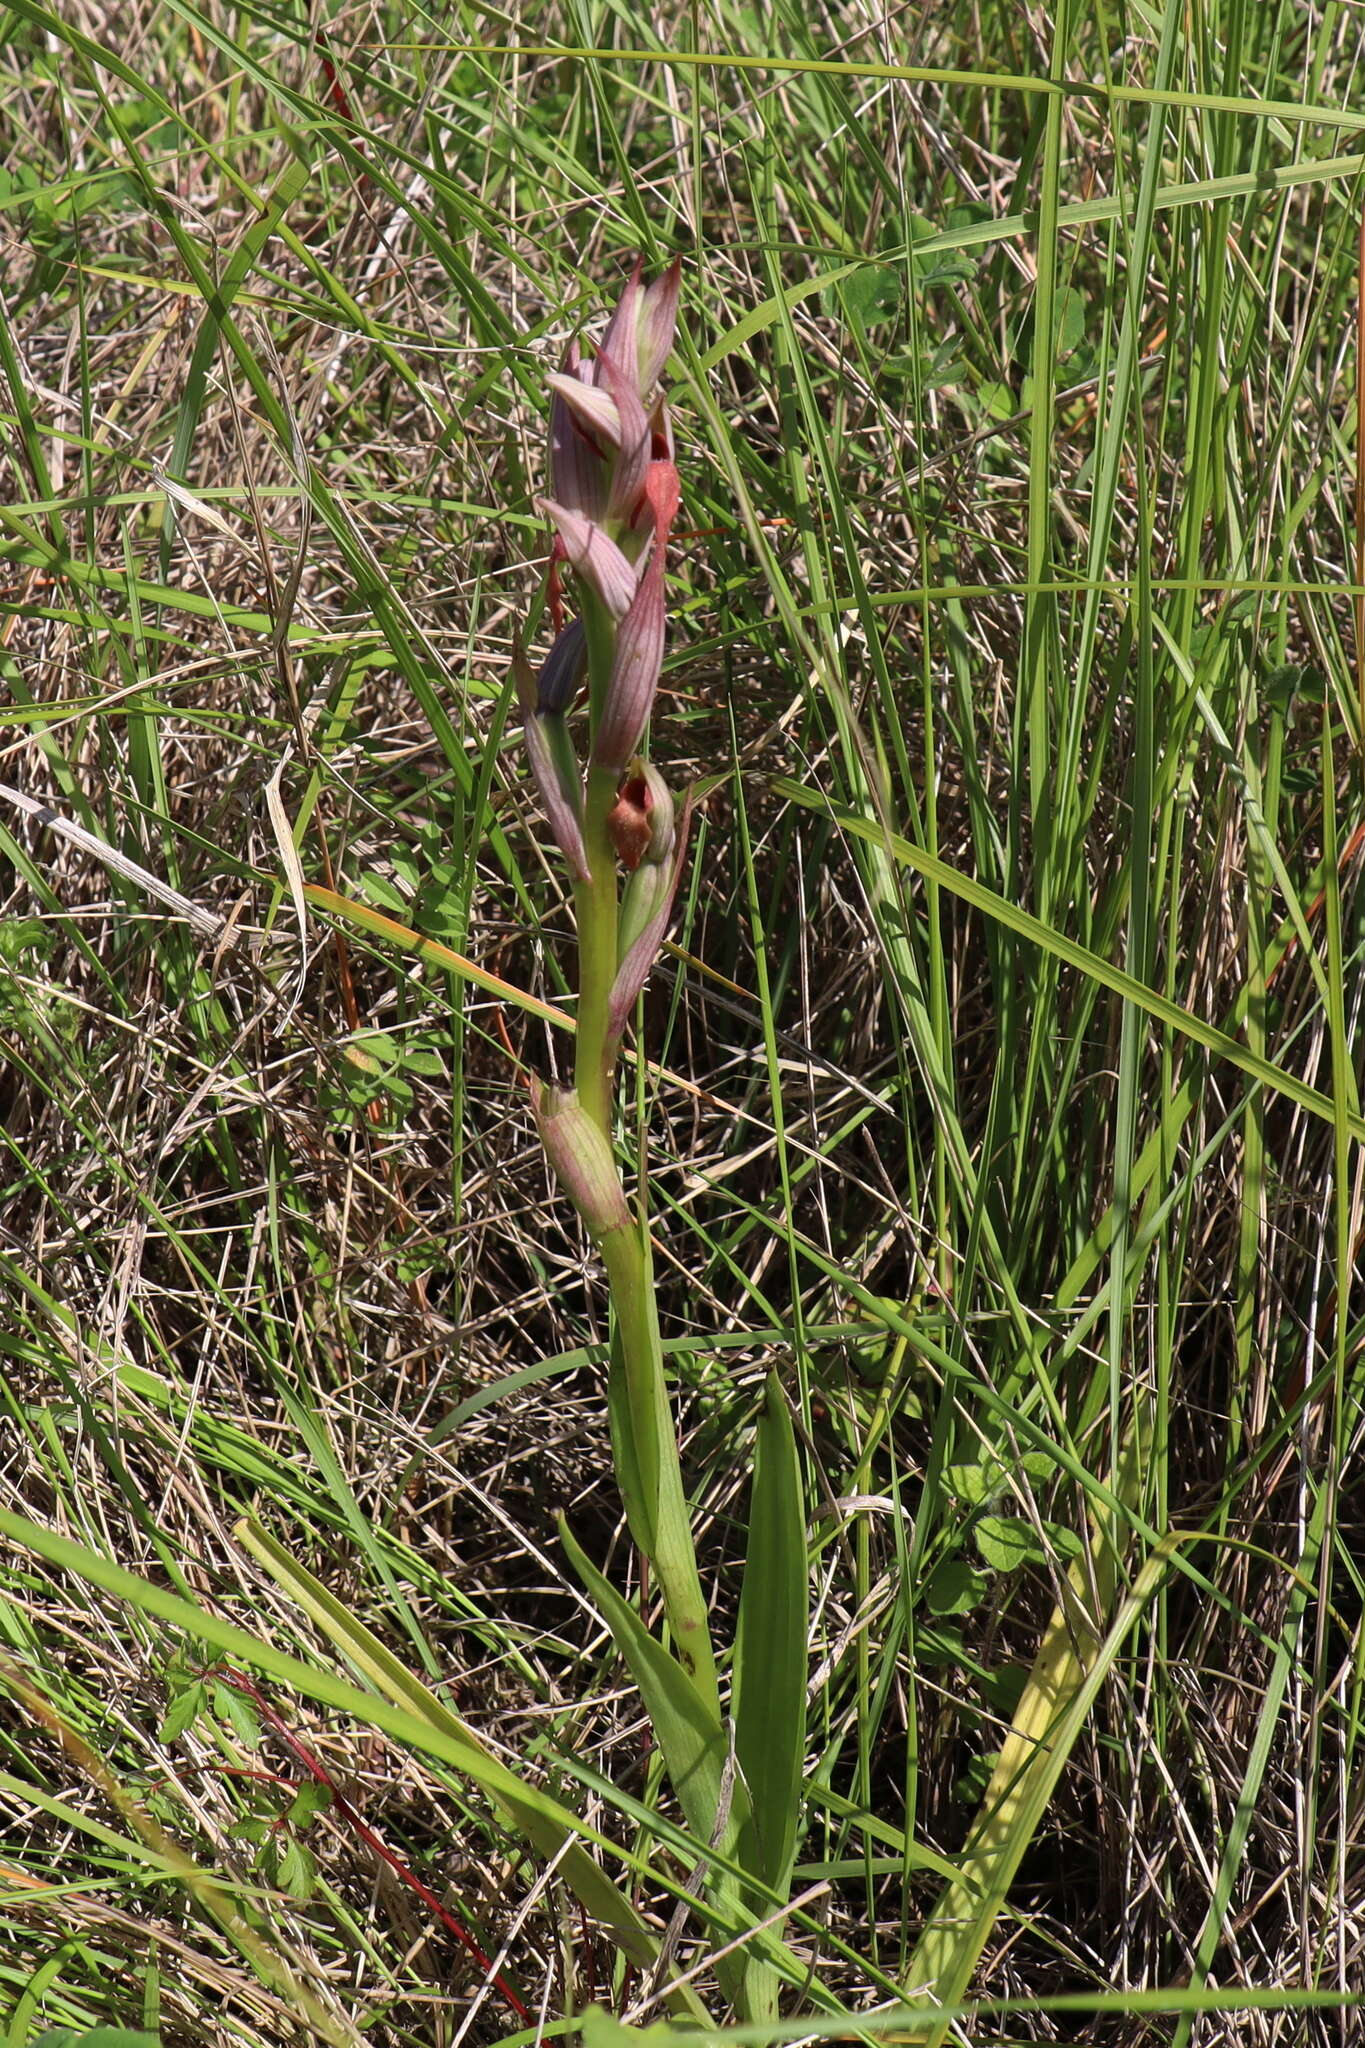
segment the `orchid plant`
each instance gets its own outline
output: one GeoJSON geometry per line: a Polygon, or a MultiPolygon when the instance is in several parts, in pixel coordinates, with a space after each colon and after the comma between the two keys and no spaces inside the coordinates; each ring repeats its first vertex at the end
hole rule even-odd
{"type": "Polygon", "coordinates": [[[663,776],[641,751],[659,683],[666,632],[666,553],[681,494],[668,412],[658,387],[673,344],[681,276],[676,262],[646,286],[638,263],[596,348],[571,347],[550,384],[549,463],[552,495],[538,502],[554,528],[547,597],[555,639],[537,672],[517,645],[513,664],[530,768],[554,841],[571,874],[579,953],[574,1086],[530,1085],[535,1119],[549,1164],[601,1255],[614,1311],[608,1396],[615,1464],[630,1531],[658,1586],[669,1641],[661,1642],[561,1529],[566,1548],[634,1674],[689,1830],[714,1860],[709,1912],[728,1949],[717,1973],[738,2008],[755,2019],[775,2012],[778,1978],[802,1973],[771,1931],[757,1928],[786,1899],[794,1857],[804,1732],[807,1582],[800,1477],[790,1417],[773,1383],[758,1422],[749,1546],[731,1671],[728,1726],[698,1569],[663,1361],[643,1174],[634,1205],[617,1171],[613,1129],[615,1080],[625,1030],[663,942],[685,862],[692,802],[676,805],[663,776]],[[570,721],[586,679],[585,751],[580,755],[570,721]]]}
{"type": "Polygon", "coordinates": [[[718,1709],[716,1674],[664,1389],[648,1237],[629,1208],[611,1146],[613,1082],[625,1026],[661,946],[685,858],[688,811],[679,823],[664,779],[637,754],[658,688],[665,639],[665,555],[680,492],[667,409],[654,393],[673,341],[680,273],[677,263],[646,288],[637,267],[591,360],[571,345],[562,371],[550,377],[550,472],[554,495],[539,502],[555,527],[549,598],[557,637],[536,677],[518,651],[516,672],[529,760],[554,839],[573,877],[580,968],[574,1087],[569,1090],[535,1084],[532,1101],[546,1156],[604,1258],[615,1311],[611,1397],[615,1452],[631,1533],[657,1576],[676,1653],[712,1709],[718,1709]],[[587,761],[578,758],[567,717],[587,675],[587,761]],[[566,622],[560,579],[567,565],[577,609],[566,622]]]}

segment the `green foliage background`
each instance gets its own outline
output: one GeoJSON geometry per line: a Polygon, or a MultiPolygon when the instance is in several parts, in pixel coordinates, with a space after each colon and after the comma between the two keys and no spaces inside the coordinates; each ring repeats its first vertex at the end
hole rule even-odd
{"type": "MultiPolygon", "coordinates": [[[[651,985],[621,1127],[626,1160],[647,1130],[665,1332],[708,1586],[731,1639],[757,1418],[775,1373],[808,1472],[809,1736],[786,1945],[809,1974],[781,1994],[793,2021],[912,1997],[917,1944],[969,1895],[977,1809],[1045,1646],[1095,1675],[1040,1807],[1012,1823],[961,2040],[1325,2044],[1343,2039],[1362,1958],[1360,1075],[1361,648],[1355,460],[1362,140],[1357,16],[1297,0],[1144,7],[591,5],[310,8],[0,4],[0,1096],[0,1510],[0,2019],[14,2048],[57,2028],[140,2025],[169,2042],[495,2042],[599,2008],[657,2021],[631,1915],[659,1937],[703,1850],[661,1787],[634,1693],[564,1563],[555,1511],[615,1588],[637,1592],[604,1434],[601,1275],[549,1187],[498,1032],[551,1069],[568,923],[522,768],[508,656],[542,582],[543,376],[599,320],[634,255],[685,258],[682,332],[671,374],[685,496],[653,750],[674,780],[712,778],[670,955],[651,985]],[[276,1716],[485,1961],[379,1856],[217,1661],[231,1641],[276,1716]],[[561,1812],[579,1815],[601,1885],[597,1916],[573,1906],[561,1812]]],[[[704,1906],[689,1903],[677,1942],[699,2012],[723,2022],[704,1906]]]]}

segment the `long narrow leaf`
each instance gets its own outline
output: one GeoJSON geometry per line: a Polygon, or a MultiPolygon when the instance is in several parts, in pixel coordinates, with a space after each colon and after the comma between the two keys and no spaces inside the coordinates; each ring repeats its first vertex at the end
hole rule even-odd
{"type": "MultiPolygon", "coordinates": [[[[699,1692],[693,1678],[663,1644],[651,1635],[640,1617],[588,1560],[561,1519],[560,1534],[570,1561],[606,1622],[642,1696],[675,1793],[698,1844],[699,1864],[714,1850],[729,1860],[750,1817],[748,1797],[738,1776],[726,1786],[727,1739],[718,1715],[699,1692]]],[[[740,1888],[733,1874],[721,1865],[708,1888],[722,1927],[735,1936],[744,1922],[740,1888]]],[[[729,1998],[741,2004],[742,2017],[753,2017],[740,2002],[752,1958],[739,1954],[718,1963],[718,1977],[729,1998]]],[[[761,1971],[770,1968],[765,1959],[757,1964],[761,1971]]]]}
{"type": "MultiPolygon", "coordinates": [[[[1144,1010],[1152,1018],[1232,1064],[1272,1091],[1294,1102],[1327,1124],[1334,1124],[1337,1112],[1330,1098],[1277,1065],[1262,1058],[1185,1007],[1146,985],[949,864],[895,833],[884,833],[878,825],[832,806],[822,795],[786,778],[775,778],[774,787],[792,803],[832,815],[842,828],[859,837],[884,843],[893,858],[932,880],[981,913],[1144,1010]]],[[[1365,1140],[1365,1117],[1347,1111],[1344,1121],[1352,1136],[1365,1140]]]]}
{"type": "MultiPolygon", "coordinates": [[[[569,1559],[602,1616],[643,1697],[677,1798],[701,1849],[718,1845],[712,1839],[721,1800],[727,1745],[721,1721],[702,1700],[691,1677],[584,1554],[561,1517],[560,1534],[569,1559]]],[[[731,1840],[748,1801],[737,1786],[724,1839],[731,1840]]]]}
{"type": "Polygon", "coordinates": [[[741,1844],[741,1861],[782,1897],[788,1891],[795,1855],[799,1801],[805,1749],[808,1641],[805,1529],[800,1468],[790,1416],[779,1386],[771,1379],[758,1426],[746,1562],[740,1603],[735,1656],[734,1709],[736,1753],[752,1805],[751,1826],[741,1844]]]}
{"type": "MultiPolygon", "coordinates": [[[[801,1475],[790,1416],[779,1383],[770,1376],[757,1431],[748,1542],[736,1637],[734,1699],[736,1756],[750,1797],[751,1813],[739,1842],[740,1861],[782,1899],[788,1897],[795,1854],[805,1745],[807,1677],[807,1567],[801,1475]]],[[[746,1968],[743,2005],[751,2019],[777,2018],[777,1980],[768,1963],[756,1956],[746,1968]]]]}

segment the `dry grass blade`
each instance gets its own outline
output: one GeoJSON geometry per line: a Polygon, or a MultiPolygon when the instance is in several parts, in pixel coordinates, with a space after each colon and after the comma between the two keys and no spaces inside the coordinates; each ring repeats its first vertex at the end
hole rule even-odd
{"type": "Polygon", "coordinates": [[[52,805],[5,784],[0,784],[0,798],[71,844],[91,854],[104,867],[179,914],[201,938],[218,942],[230,935],[229,920],[205,909],[88,829],[56,810],[52,805]]]}

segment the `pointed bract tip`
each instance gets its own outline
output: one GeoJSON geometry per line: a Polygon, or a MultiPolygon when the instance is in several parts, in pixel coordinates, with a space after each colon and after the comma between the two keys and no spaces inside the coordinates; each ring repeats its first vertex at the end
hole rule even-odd
{"type": "Polygon", "coordinates": [[[648,394],[661,377],[674,341],[680,292],[681,258],[677,257],[644,291],[637,321],[638,374],[641,393],[648,394]]]}
{"type": "Polygon", "coordinates": [[[641,263],[637,256],[632,272],[606,328],[599,346],[597,364],[594,371],[594,382],[601,381],[601,358],[605,355],[617,364],[638,390],[638,333],[641,297],[641,263]]]}
{"type": "Polygon", "coordinates": [[[592,764],[620,776],[637,749],[646,726],[660,679],[665,639],[665,597],[662,548],[656,543],[634,596],[618,627],[612,666],[592,744],[592,764]]]}

